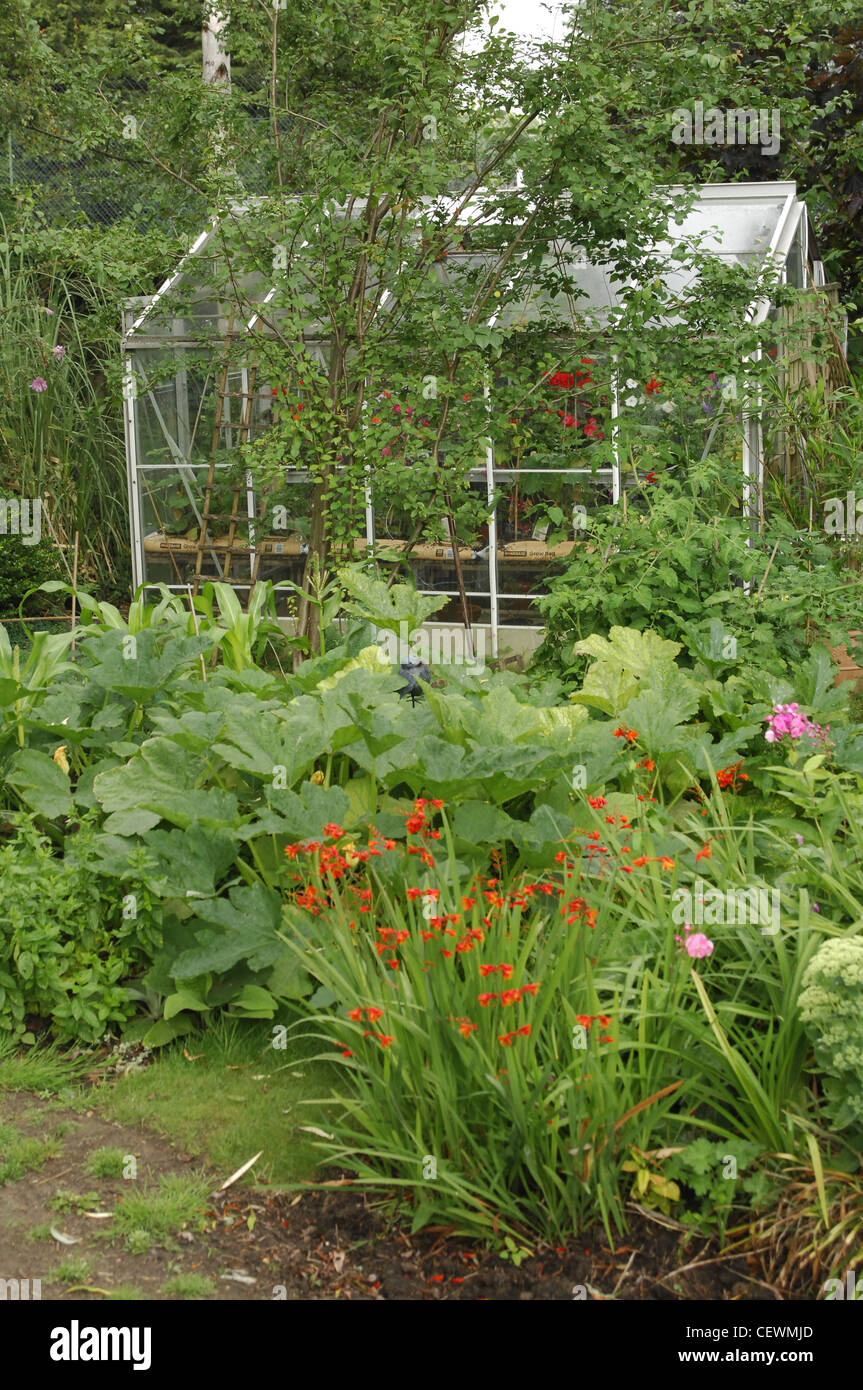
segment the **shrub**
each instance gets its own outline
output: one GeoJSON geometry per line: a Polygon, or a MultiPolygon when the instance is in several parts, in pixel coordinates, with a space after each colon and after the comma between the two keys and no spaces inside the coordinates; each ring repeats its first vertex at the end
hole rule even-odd
{"type": "Polygon", "coordinates": [[[816,1060],[828,1074],[825,1086],[828,1098],[828,1108],[837,1126],[842,1129],[852,1125],[863,1128],[863,941],[859,937],[831,938],[822,944],[804,972],[799,1005],[801,1017],[814,1044],[816,1060]]]}
{"type": "Polygon", "coordinates": [[[109,899],[105,881],[97,878],[86,864],[73,866],[53,854],[48,841],[25,821],[12,839],[0,848],[0,878],[3,906],[0,928],[0,1029],[26,1041],[34,1040],[28,1028],[28,1015],[50,1020],[55,1039],[100,1040],[111,1023],[123,1022],[133,1012],[134,1002],[121,981],[150,958],[154,937],[141,920],[123,920],[119,895],[109,899]]]}
{"type": "MultiPolygon", "coordinates": [[[[14,617],[18,615],[21,601],[25,594],[43,583],[61,578],[61,567],[58,553],[49,541],[43,539],[34,545],[23,544],[23,538],[16,535],[0,535],[0,617],[14,617]]],[[[25,614],[44,614],[48,608],[49,601],[45,594],[31,594],[23,608],[25,614]]]]}

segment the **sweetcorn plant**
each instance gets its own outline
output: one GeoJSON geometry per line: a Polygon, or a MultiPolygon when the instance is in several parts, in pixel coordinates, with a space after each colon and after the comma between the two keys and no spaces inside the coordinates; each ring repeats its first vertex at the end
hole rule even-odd
{"type": "Polygon", "coordinates": [[[863,1126],[863,941],[858,937],[830,938],[819,948],[804,973],[799,1003],[800,1015],[814,1044],[816,1061],[828,1074],[826,1085],[829,1109],[838,1127],[863,1126]]]}

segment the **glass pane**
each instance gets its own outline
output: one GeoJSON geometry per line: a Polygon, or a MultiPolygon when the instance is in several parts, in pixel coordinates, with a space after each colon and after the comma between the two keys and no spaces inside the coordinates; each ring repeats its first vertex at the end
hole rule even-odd
{"type": "Polygon", "coordinates": [[[547,592],[547,579],[559,572],[585,540],[592,512],[611,503],[611,482],[601,486],[590,477],[570,474],[541,474],[520,471],[512,474],[495,474],[499,490],[496,513],[498,528],[498,588],[501,599],[501,621],[524,621],[523,614],[529,597],[547,592]],[[522,605],[513,610],[520,615],[517,619],[504,617],[510,606],[503,601],[509,596],[520,599],[522,605]]]}
{"type": "MultiPolygon", "coordinates": [[[[409,494],[387,496],[384,486],[379,483],[373,491],[376,549],[390,558],[397,555],[413,574],[417,587],[429,591],[459,593],[451,534],[447,516],[412,510],[409,494]]],[[[460,498],[454,499],[454,518],[464,584],[467,593],[488,595],[490,589],[487,485],[484,476],[469,481],[460,498]]]]}

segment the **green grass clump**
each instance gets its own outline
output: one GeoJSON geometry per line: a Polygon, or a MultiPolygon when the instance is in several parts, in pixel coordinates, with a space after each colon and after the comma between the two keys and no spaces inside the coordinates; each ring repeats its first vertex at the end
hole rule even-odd
{"type": "Polygon", "coordinates": [[[177,1274],[163,1285],[161,1291],[164,1296],[190,1300],[199,1300],[211,1296],[215,1291],[215,1286],[213,1281],[207,1277],[195,1273],[177,1274]]]}
{"type": "Polygon", "coordinates": [[[89,1155],[85,1166],[89,1175],[95,1178],[122,1178],[126,1156],[120,1148],[104,1147],[95,1150],[89,1155]]]}
{"type": "Polygon", "coordinates": [[[58,1155],[61,1149],[60,1141],[52,1138],[46,1140],[24,1136],[13,1126],[0,1123],[0,1187],[7,1182],[20,1180],[27,1172],[38,1170],[46,1161],[58,1155]]]}
{"type": "Polygon", "coordinates": [[[0,1090],[13,1092],[30,1091],[44,1095],[54,1095],[62,1093],[70,1098],[74,1095],[74,1084],[79,1080],[87,1059],[82,1057],[71,1060],[54,1046],[43,1046],[25,1047],[8,1038],[2,1038],[0,1042],[0,1090]]]}
{"type": "Polygon", "coordinates": [[[154,1245],[173,1245],[175,1236],[184,1228],[201,1229],[205,1223],[204,1216],[213,1184],[203,1174],[163,1174],[155,1187],[130,1192],[117,1201],[111,1237],[121,1241],[133,1253],[142,1253],[154,1245]]]}
{"type": "Polygon", "coordinates": [[[67,1257],[56,1266],[46,1277],[45,1282],[50,1283],[60,1282],[70,1284],[80,1284],[87,1280],[91,1272],[91,1265],[88,1259],[83,1258],[67,1257]]]}

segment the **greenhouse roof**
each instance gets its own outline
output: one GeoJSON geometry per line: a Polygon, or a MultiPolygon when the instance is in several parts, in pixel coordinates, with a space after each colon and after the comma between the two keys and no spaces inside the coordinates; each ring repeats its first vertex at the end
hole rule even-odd
{"type": "MultiPolygon", "coordinates": [[[[670,220],[666,238],[652,249],[664,268],[664,283],[671,294],[681,294],[697,279],[697,273],[673,256],[682,244],[696,245],[728,264],[746,266],[758,261],[771,262],[782,272],[796,243],[800,268],[806,264],[808,245],[808,220],[793,181],[754,183],[705,184],[696,189],[696,201],[680,221],[670,220]]],[[[211,220],[155,296],[127,302],[124,347],[144,346],[151,335],[165,336],[164,318],[159,327],[160,309],[166,308],[172,294],[193,291],[198,281],[195,262],[213,256],[212,243],[217,233],[218,219],[211,220]]],[[[602,323],[618,305],[627,282],[615,280],[613,265],[591,262],[579,249],[560,242],[554,253],[577,288],[578,317],[592,316],[602,323]]],[[[477,221],[479,202],[453,200],[429,200],[422,209],[450,218],[457,213],[459,224],[467,228],[477,221]]],[[[546,292],[528,293],[521,305],[509,304],[505,321],[529,322],[551,307],[546,292]]],[[[264,304],[276,295],[276,288],[259,279],[255,286],[246,283],[250,298],[264,304]]],[[[748,317],[752,323],[761,323],[769,311],[771,302],[763,297],[750,306],[748,317]]],[[[438,273],[446,279],[449,266],[484,253],[476,251],[453,252],[438,273]]],[[[218,306],[199,301],[195,318],[217,317],[218,306]]],[[[242,216],[252,215],[262,200],[251,199],[233,209],[242,216]]],[[[571,314],[572,298],[560,297],[555,307],[571,314]]],[[[359,198],[350,205],[350,215],[356,216],[365,205],[359,198]]],[[[257,315],[252,314],[245,327],[254,328],[257,315]]],[[[688,191],[675,185],[669,192],[682,194],[688,191]]],[[[346,212],[347,207],[333,207],[333,212],[346,212]]]]}

